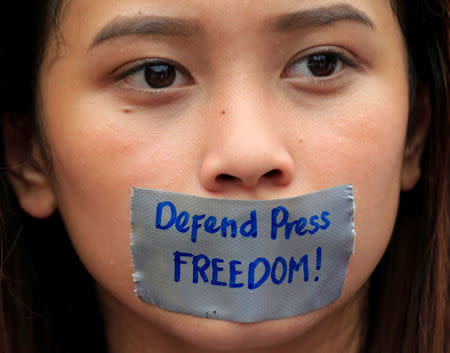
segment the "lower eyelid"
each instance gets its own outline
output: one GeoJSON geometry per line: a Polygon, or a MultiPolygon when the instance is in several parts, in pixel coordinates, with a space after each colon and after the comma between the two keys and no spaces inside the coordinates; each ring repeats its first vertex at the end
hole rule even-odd
{"type": "Polygon", "coordinates": [[[129,104],[140,106],[156,107],[166,105],[175,102],[181,102],[191,95],[193,86],[180,87],[156,89],[142,89],[135,86],[120,84],[119,88],[116,86],[115,94],[117,98],[125,101],[129,104]]]}
{"type": "Polygon", "coordinates": [[[337,94],[348,87],[350,87],[354,81],[356,72],[350,68],[345,67],[342,71],[332,76],[323,78],[317,77],[288,77],[283,80],[292,90],[296,94],[311,94],[314,96],[328,96],[333,94],[337,94]]]}

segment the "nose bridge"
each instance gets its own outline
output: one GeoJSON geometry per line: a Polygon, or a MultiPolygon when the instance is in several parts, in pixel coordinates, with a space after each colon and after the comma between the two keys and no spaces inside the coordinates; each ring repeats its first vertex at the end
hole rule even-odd
{"type": "Polygon", "coordinates": [[[220,135],[222,140],[218,147],[223,149],[222,153],[234,152],[228,157],[238,157],[248,159],[246,163],[256,162],[264,157],[268,157],[270,151],[269,147],[273,147],[278,143],[277,132],[272,125],[272,120],[266,115],[270,115],[270,108],[267,101],[258,96],[257,92],[253,91],[251,87],[244,87],[237,94],[233,94],[229,99],[227,104],[228,108],[223,115],[223,123],[224,129],[220,135]]]}
{"type": "Polygon", "coordinates": [[[254,188],[264,184],[282,185],[290,183],[293,175],[293,162],[288,152],[284,147],[281,135],[276,127],[277,116],[272,115],[271,99],[270,101],[261,82],[251,72],[245,75],[236,74],[236,79],[227,81],[217,92],[213,101],[213,105],[219,108],[218,113],[208,124],[209,128],[214,130],[214,138],[210,140],[210,145],[202,165],[202,182],[208,189],[220,190],[231,185],[248,188],[254,188]]]}
{"type": "Polygon", "coordinates": [[[242,148],[250,151],[257,148],[257,144],[264,140],[268,141],[275,138],[276,132],[273,128],[274,117],[271,112],[273,105],[273,99],[268,93],[264,79],[261,73],[253,65],[242,60],[229,65],[219,76],[218,81],[222,82],[215,87],[214,92],[213,104],[224,108],[220,110],[220,120],[219,124],[226,129],[221,135],[224,144],[231,143],[235,144],[240,142],[233,140],[248,136],[255,135],[252,144],[243,144],[242,148]]]}

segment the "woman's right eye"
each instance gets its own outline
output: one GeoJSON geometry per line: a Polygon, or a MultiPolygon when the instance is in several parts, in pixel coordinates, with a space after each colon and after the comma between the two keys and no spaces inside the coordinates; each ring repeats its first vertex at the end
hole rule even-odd
{"type": "Polygon", "coordinates": [[[132,68],[121,75],[123,81],[128,85],[138,89],[156,90],[165,88],[180,87],[192,84],[193,80],[191,76],[183,69],[179,68],[179,66],[174,63],[163,61],[157,61],[145,62],[132,68]]]}

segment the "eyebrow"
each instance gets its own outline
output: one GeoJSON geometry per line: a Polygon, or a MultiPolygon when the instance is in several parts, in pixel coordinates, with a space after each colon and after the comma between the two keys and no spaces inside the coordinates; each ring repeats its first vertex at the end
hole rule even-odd
{"type": "Polygon", "coordinates": [[[275,22],[275,31],[287,31],[300,28],[309,27],[318,27],[327,25],[341,21],[350,21],[359,23],[367,26],[374,30],[375,30],[375,26],[368,16],[361,11],[348,4],[338,4],[330,6],[322,7],[306,10],[302,10],[295,13],[280,16],[275,22]]]}
{"type": "Polygon", "coordinates": [[[91,48],[101,43],[114,38],[133,35],[152,35],[175,36],[188,37],[194,34],[194,32],[198,31],[198,26],[196,23],[189,20],[178,18],[147,16],[120,16],[115,18],[103,27],[94,38],[89,48],[91,48]]]}
{"type": "MultiPolygon", "coordinates": [[[[189,37],[200,30],[200,25],[196,22],[188,19],[167,17],[143,16],[120,16],[113,19],[102,28],[94,38],[88,49],[90,49],[108,40],[120,37],[133,35],[144,36],[150,35],[161,36],[170,36],[189,37]]],[[[346,4],[335,4],[337,5],[318,7],[313,9],[303,10],[294,13],[278,16],[273,23],[272,31],[288,31],[308,27],[318,27],[325,26],[340,21],[351,21],[363,24],[374,30],[375,26],[368,16],[361,11],[350,5],[346,4]]]]}

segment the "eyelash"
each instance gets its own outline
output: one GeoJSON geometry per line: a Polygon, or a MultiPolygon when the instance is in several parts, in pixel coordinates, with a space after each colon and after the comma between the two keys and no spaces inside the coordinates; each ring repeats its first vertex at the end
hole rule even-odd
{"type": "MultiPolygon", "coordinates": [[[[359,67],[355,59],[350,58],[350,54],[349,54],[344,50],[339,48],[333,47],[323,47],[321,48],[315,48],[314,51],[309,52],[306,54],[303,52],[301,57],[295,56],[294,59],[291,59],[281,74],[281,78],[289,78],[287,72],[295,65],[303,64],[307,63],[310,58],[322,56],[326,56],[331,57],[337,61],[341,67],[338,71],[331,74],[322,76],[306,75],[302,76],[308,81],[322,84],[326,84],[337,78],[340,74],[347,67],[355,69],[359,67]]],[[[296,77],[292,79],[299,79],[296,77]]]]}
{"type": "MultiPolygon", "coordinates": [[[[141,72],[142,72],[145,77],[145,70],[151,67],[158,68],[166,67],[169,68],[175,75],[174,81],[179,80],[181,75],[187,82],[184,85],[193,83],[193,79],[186,69],[177,63],[173,61],[168,59],[158,58],[151,58],[147,59],[143,59],[132,63],[133,66],[127,70],[128,64],[122,71],[119,75],[118,79],[126,83],[130,87],[137,90],[152,91],[163,91],[167,89],[175,89],[178,85],[174,87],[172,82],[168,86],[158,88],[146,87],[138,87],[127,82],[131,80],[133,76],[141,72]]],[[[139,81],[143,79],[138,77],[137,77],[134,81],[139,81]]],[[[145,85],[150,86],[148,83],[145,85]]]]}

